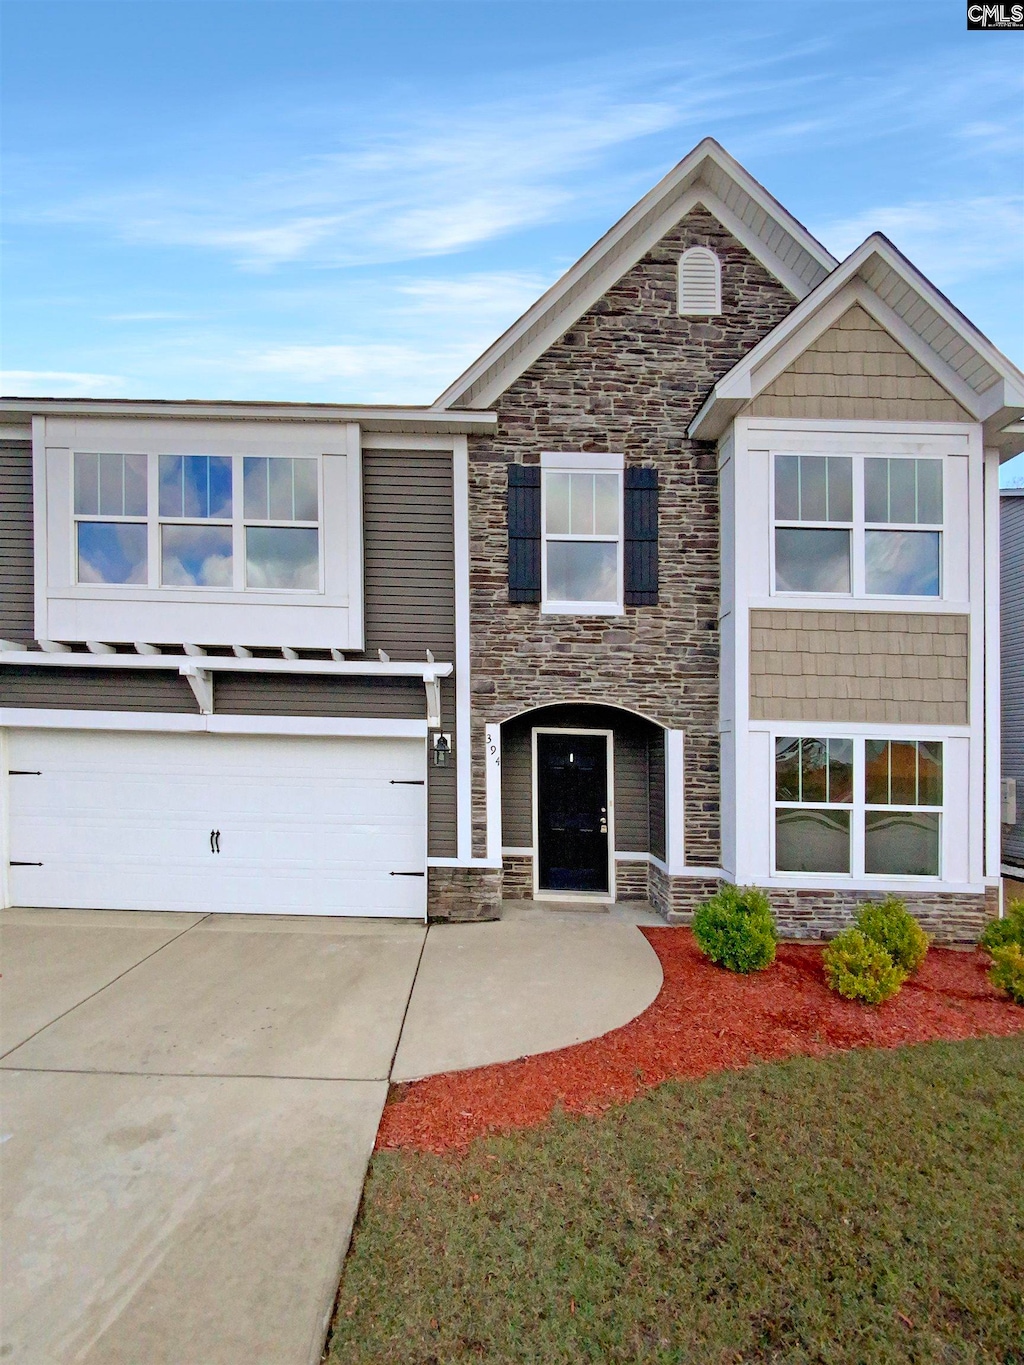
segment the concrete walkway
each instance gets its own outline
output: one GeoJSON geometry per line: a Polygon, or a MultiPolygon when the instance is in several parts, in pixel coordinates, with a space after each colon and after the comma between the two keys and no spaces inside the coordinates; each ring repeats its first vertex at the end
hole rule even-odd
{"type": "Polygon", "coordinates": [[[645,1009],[662,984],[657,958],[634,926],[644,912],[568,913],[525,904],[495,924],[426,927],[409,923],[324,919],[53,911],[0,911],[4,978],[0,1015],[4,1261],[0,1358],[23,1365],[254,1365],[303,1365],[318,1361],[389,1080],[503,1060],[597,1036],[645,1009]]]}

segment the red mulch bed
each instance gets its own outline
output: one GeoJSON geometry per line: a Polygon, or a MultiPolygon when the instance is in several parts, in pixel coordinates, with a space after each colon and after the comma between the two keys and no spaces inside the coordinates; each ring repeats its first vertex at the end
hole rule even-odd
{"type": "Polygon", "coordinates": [[[986,981],[987,957],[982,953],[933,948],[919,971],[894,999],[877,1008],[846,1001],[826,989],[819,947],[783,944],[772,968],[745,977],[717,968],[700,955],[689,930],[669,927],[642,930],[660,958],[664,974],[662,990],[649,1008],[630,1023],[594,1040],[525,1059],[431,1077],[393,1089],[378,1132],[376,1148],[408,1148],[439,1153],[464,1148],[478,1136],[542,1124],[557,1106],[576,1114],[595,1114],[671,1077],[694,1079],[714,1072],[799,1054],[818,1056],[855,1047],[891,1047],[940,1039],[952,1040],[1024,1032],[1024,1011],[986,981]]]}

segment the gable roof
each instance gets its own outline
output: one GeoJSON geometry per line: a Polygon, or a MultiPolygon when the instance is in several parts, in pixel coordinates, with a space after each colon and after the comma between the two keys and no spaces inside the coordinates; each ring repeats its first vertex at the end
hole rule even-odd
{"type": "Polygon", "coordinates": [[[976,421],[984,422],[987,443],[998,446],[1006,457],[1023,448],[1019,434],[1007,429],[1024,417],[1024,375],[880,232],[872,235],[798,304],[796,308],[719,381],[687,430],[692,439],[717,439],[736,415],[855,302],[891,334],[976,421]]]}
{"type": "Polygon", "coordinates": [[[647,194],[434,402],[435,410],[455,406],[476,408],[488,406],[698,203],[706,207],[799,301],[838,265],[834,257],[712,138],[705,138],[647,194]]]}

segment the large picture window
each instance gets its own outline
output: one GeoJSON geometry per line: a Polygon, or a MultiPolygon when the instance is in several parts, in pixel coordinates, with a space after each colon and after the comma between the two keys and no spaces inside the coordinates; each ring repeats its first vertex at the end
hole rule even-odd
{"type": "Polygon", "coordinates": [[[543,497],[542,600],[547,610],[580,612],[618,612],[622,606],[622,474],[618,471],[545,469],[543,476],[543,497]]]}
{"type": "Polygon", "coordinates": [[[943,743],[928,740],[823,738],[779,736],[775,743],[775,871],[896,877],[939,877],[941,870],[941,810],[943,802],[943,743]]]}
{"type": "Polygon", "coordinates": [[[267,456],[159,455],[77,452],[74,457],[74,509],[78,583],[132,585],[163,588],[319,592],[320,585],[319,461],[312,457],[267,456]]]}
{"type": "Polygon", "coordinates": [[[896,597],[936,597],[940,595],[943,518],[942,459],[893,458],[775,454],[774,461],[774,592],[896,597]]]}

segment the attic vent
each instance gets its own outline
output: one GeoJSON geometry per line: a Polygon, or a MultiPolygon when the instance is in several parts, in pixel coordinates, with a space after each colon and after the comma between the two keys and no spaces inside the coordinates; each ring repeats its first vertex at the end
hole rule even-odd
{"type": "Polygon", "coordinates": [[[702,315],[721,313],[721,267],[718,257],[711,250],[701,247],[695,247],[686,251],[679,259],[678,312],[684,315],[702,315]]]}

